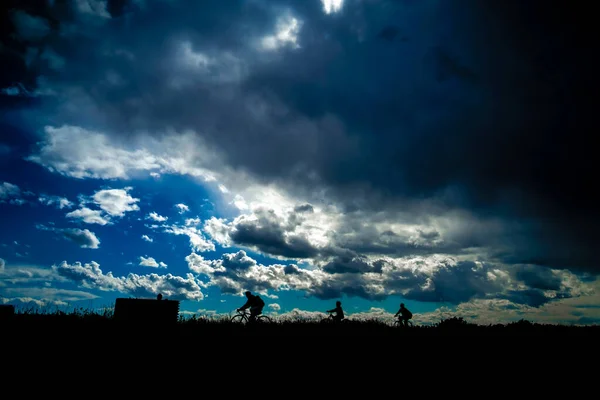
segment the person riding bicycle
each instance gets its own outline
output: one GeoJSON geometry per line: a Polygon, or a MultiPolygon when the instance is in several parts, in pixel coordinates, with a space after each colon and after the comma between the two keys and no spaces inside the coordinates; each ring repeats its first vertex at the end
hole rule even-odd
{"type": "Polygon", "coordinates": [[[333,318],[335,322],[339,322],[343,320],[344,318],[344,312],[341,306],[341,301],[337,301],[336,303],[336,307],[334,309],[328,310],[326,311],[329,313],[334,313],[333,318]]]}
{"type": "Polygon", "coordinates": [[[404,303],[401,303],[400,306],[399,310],[397,312],[394,316],[394,317],[398,317],[399,320],[402,326],[408,326],[408,322],[412,317],[412,312],[411,312],[405,307],[404,303]]]}
{"type": "Polygon", "coordinates": [[[246,291],[245,293],[247,300],[245,304],[241,307],[235,311],[241,311],[250,308],[250,315],[249,320],[250,322],[254,321],[257,316],[261,314],[265,304],[261,297],[258,295],[253,295],[250,291],[246,291]]]}

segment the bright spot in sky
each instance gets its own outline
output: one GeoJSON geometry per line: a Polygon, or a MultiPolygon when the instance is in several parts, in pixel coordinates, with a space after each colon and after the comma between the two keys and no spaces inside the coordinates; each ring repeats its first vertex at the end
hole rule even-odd
{"type": "Polygon", "coordinates": [[[293,48],[298,48],[299,46],[297,42],[298,36],[301,26],[301,22],[297,19],[293,17],[286,17],[284,18],[280,18],[277,25],[277,31],[275,35],[268,36],[263,39],[263,47],[269,50],[274,50],[286,44],[291,44],[293,48]]]}
{"type": "Polygon", "coordinates": [[[343,4],[343,0],[320,0],[322,1],[325,13],[328,14],[337,12],[341,10],[343,4]]]}

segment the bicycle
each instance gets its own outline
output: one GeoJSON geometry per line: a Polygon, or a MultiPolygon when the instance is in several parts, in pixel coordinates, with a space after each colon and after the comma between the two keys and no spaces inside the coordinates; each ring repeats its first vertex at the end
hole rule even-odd
{"type": "Polygon", "coordinates": [[[337,320],[333,313],[329,313],[329,315],[328,316],[321,319],[320,322],[322,324],[338,324],[343,323],[347,321],[346,318],[340,319],[342,320],[337,320]]]}
{"type": "Polygon", "coordinates": [[[405,326],[402,321],[402,319],[396,318],[394,322],[393,323],[393,327],[400,328],[407,328],[414,327],[414,325],[411,319],[407,320],[406,322],[407,322],[405,326]]]}
{"type": "MultiPolygon", "coordinates": [[[[235,310],[237,311],[236,315],[232,316],[230,319],[231,322],[245,324],[250,323],[250,312],[247,310],[235,310]]],[[[274,321],[268,316],[263,314],[259,314],[261,315],[256,316],[254,322],[259,323],[271,323],[274,321]]]]}

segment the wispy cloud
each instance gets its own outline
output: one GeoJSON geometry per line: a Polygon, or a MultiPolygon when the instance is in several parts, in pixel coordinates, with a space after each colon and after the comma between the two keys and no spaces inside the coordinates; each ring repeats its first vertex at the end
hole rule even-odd
{"type": "Polygon", "coordinates": [[[189,211],[189,207],[186,205],[182,203],[179,203],[174,206],[179,210],[177,211],[181,214],[182,214],[189,211]]]}
{"type": "Polygon", "coordinates": [[[82,248],[99,249],[100,241],[94,233],[87,229],[71,228],[63,228],[47,227],[43,225],[39,224],[36,225],[37,229],[47,231],[58,233],[62,237],[68,240],[73,242],[82,248]]]}
{"type": "Polygon", "coordinates": [[[21,197],[22,195],[20,188],[16,185],[8,182],[3,182],[0,186],[0,203],[8,203],[17,205],[21,205],[25,203],[25,200],[21,197]]]}
{"type": "Polygon", "coordinates": [[[58,209],[69,208],[73,207],[75,203],[73,203],[66,198],[58,196],[41,195],[38,197],[38,201],[43,204],[48,205],[55,205],[58,209]]]}

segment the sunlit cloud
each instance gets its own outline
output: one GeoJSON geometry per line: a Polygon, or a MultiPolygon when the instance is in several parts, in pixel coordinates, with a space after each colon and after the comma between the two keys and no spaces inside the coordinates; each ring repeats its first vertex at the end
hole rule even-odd
{"type": "Polygon", "coordinates": [[[275,34],[267,36],[262,39],[262,47],[266,50],[276,50],[285,46],[289,46],[292,48],[299,48],[298,37],[302,26],[302,22],[296,18],[291,16],[283,16],[278,19],[275,34]]]}
{"type": "Polygon", "coordinates": [[[94,202],[109,215],[112,216],[122,217],[127,212],[139,210],[139,206],[135,203],[139,202],[139,199],[131,197],[127,192],[133,188],[127,187],[123,189],[109,189],[97,191],[93,196],[94,202]]]}
{"type": "Polygon", "coordinates": [[[325,13],[328,14],[339,12],[342,8],[344,0],[321,0],[323,7],[325,13]]]}
{"type": "Polygon", "coordinates": [[[48,205],[54,205],[58,208],[60,209],[73,207],[73,203],[67,199],[63,197],[55,196],[41,195],[38,197],[38,201],[43,204],[48,205]]]}
{"type": "Polygon", "coordinates": [[[66,215],[67,218],[75,219],[79,219],[84,222],[90,224],[106,225],[110,223],[110,219],[104,215],[104,213],[100,210],[93,210],[86,207],[81,207],[81,208],[68,213],[66,215]]]}
{"type": "Polygon", "coordinates": [[[154,221],[161,222],[168,220],[168,217],[165,217],[160,215],[155,212],[150,212],[147,216],[146,218],[154,221]]]}
{"type": "Polygon", "coordinates": [[[197,252],[214,251],[215,249],[214,243],[204,237],[201,230],[193,226],[181,226],[174,225],[165,228],[163,232],[178,235],[183,235],[188,236],[190,242],[190,246],[193,250],[197,252]]]}
{"type": "Polygon", "coordinates": [[[167,264],[161,261],[162,262],[158,262],[152,257],[146,257],[140,256],[140,261],[139,265],[142,266],[157,268],[166,268],[167,264]]]}
{"type": "Polygon", "coordinates": [[[177,211],[181,214],[182,214],[189,211],[189,207],[186,205],[182,203],[179,203],[174,206],[179,210],[177,211]]]}
{"type": "Polygon", "coordinates": [[[100,267],[99,263],[93,261],[89,263],[76,262],[72,264],[65,261],[52,267],[60,276],[81,284],[86,288],[117,292],[139,297],[154,297],[158,292],[174,300],[188,300],[199,301],[204,298],[199,282],[190,274],[184,277],[170,274],[162,275],[154,274],[142,275],[130,273],[122,277],[115,276],[110,272],[105,274],[100,267]]]}

